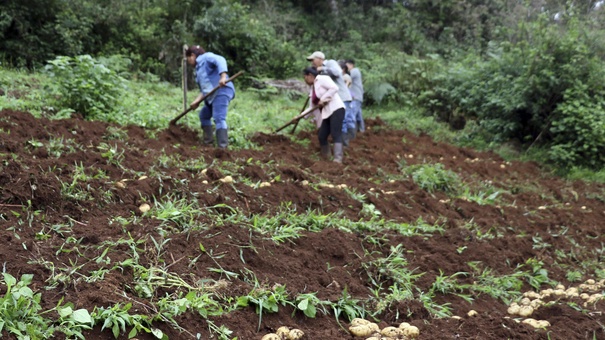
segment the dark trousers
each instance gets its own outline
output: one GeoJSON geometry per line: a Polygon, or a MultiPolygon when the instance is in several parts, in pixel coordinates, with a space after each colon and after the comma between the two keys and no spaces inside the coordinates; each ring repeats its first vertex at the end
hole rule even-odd
{"type": "Polygon", "coordinates": [[[328,145],[328,136],[331,135],[334,143],[342,143],[342,127],[345,116],[345,108],[341,108],[333,112],[331,116],[323,120],[321,125],[318,131],[318,139],[320,145],[328,145]]]}

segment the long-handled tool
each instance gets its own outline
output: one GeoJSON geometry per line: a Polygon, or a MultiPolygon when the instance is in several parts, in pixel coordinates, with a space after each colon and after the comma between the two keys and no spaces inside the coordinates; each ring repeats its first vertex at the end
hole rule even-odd
{"type": "Polygon", "coordinates": [[[315,106],[317,107],[312,107],[302,112],[287,123],[281,127],[274,131],[274,133],[276,133],[282,130],[292,124],[298,123],[298,121],[314,111],[320,108],[319,106],[315,106]]]}
{"type": "MultiPolygon", "coordinates": [[[[302,109],[301,110],[301,114],[304,111],[309,101],[309,96],[307,96],[307,97],[304,104],[302,109]]],[[[294,134],[295,131],[300,120],[297,120],[290,133],[293,134],[294,134]]]]}
{"type": "MultiPolygon", "coordinates": [[[[195,109],[191,106],[188,108],[169,122],[170,125],[175,125],[177,122],[179,120],[188,113],[193,110],[195,109]]],[[[201,98],[200,103],[206,98],[216,92],[220,87],[221,86],[217,86],[210,91],[201,98]]],[[[241,71],[240,71],[226,80],[226,82],[230,82],[232,81],[239,76],[245,72],[241,71]]]]}

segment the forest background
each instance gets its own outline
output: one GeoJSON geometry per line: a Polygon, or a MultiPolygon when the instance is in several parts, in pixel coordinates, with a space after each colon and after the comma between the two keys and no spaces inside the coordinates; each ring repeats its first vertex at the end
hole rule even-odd
{"type": "Polygon", "coordinates": [[[405,1],[321,0],[257,1],[201,0],[7,0],[0,2],[0,67],[45,72],[74,80],[90,76],[81,71],[106,67],[95,86],[98,96],[89,98],[76,93],[56,105],[58,110],[63,105],[93,118],[101,111],[109,112],[116,79],[123,77],[145,81],[164,81],[180,87],[183,44],[198,44],[227,58],[232,72],[246,70],[246,78],[239,86],[254,88],[267,79],[300,78],[301,69],[308,64],[304,57],[316,50],[321,50],[331,59],[354,59],[363,73],[367,108],[376,105],[414,109],[464,131],[459,141],[480,148],[511,142],[520,150],[539,150],[540,160],[565,171],[572,169],[602,170],[605,164],[605,6],[602,1],[524,0],[414,0],[405,1]]]}

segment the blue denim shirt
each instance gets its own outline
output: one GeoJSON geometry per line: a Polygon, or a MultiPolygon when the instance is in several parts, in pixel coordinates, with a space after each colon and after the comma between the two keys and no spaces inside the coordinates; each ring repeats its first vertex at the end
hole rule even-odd
{"type": "MultiPolygon", "coordinates": [[[[228,72],[227,65],[225,58],[219,55],[217,55],[211,52],[207,52],[196,57],[195,77],[196,82],[200,88],[200,90],[204,95],[211,91],[215,87],[219,86],[220,75],[224,72],[228,72]]],[[[221,88],[212,95],[205,99],[210,105],[215,97],[220,94],[228,95],[232,98],[235,93],[234,83],[230,82],[221,88]]]]}

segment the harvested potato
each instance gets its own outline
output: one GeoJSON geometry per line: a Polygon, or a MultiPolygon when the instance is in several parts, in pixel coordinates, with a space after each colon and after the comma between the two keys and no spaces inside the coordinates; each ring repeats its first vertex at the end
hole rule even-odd
{"type": "Polygon", "coordinates": [[[409,327],[411,326],[410,324],[406,322],[402,322],[399,326],[400,329],[404,329],[409,327]]]}
{"type": "Polygon", "coordinates": [[[286,326],[282,326],[277,329],[276,333],[281,339],[285,339],[289,336],[290,330],[290,328],[286,326]]]}
{"type": "Polygon", "coordinates": [[[592,294],[589,298],[584,304],[585,305],[595,303],[603,299],[603,295],[599,293],[595,294],[592,294]]]}
{"type": "Polygon", "coordinates": [[[233,179],[232,176],[225,176],[224,178],[220,179],[220,182],[228,184],[233,183],[233,179]]]}
{"type": "Polygon", "coordinates": [[[373,333],[378,333],[380,332],[380,328],[376,323],[372,323],[372,322],[367,325],[367,326],[371,328],[373,331],[373,333]]]}
{"type": "Polygon", "coordinates": [[[474,317],[478,315],[478,312],[474,310],[471,310],[466,314],[470,317],[474,317]]]}
{"type": "Polygon", "coordinates": [[[531,300],[530,299],[526,297],[527,298],[523,298],[519,303],[519,305],[524,306],[529,306],[531,302],[531,300]]]}
{"type": "Polygon", "coordinates": [[[507,310],[508,314],[512,315],[516,315],[519,314],[520,308],[520,306],[516,304],[514,305],[509,306],[507,310]]]}
{"type": "Polygon", "coordinates": [[[413,339],[419,336],[420,332],[417,326],[410,326],[404,329],[403,328],[404,335],[408,337],[413,339]]]}
{"type": "Polygon", "coordinates": [[[357,326],[370,324],[371,322],[367,320],[360,318],[354,318],[353,320],[352,318],[350,325],[353,326],[357,326]]]}
{"type": "Polygon", "coordinates": [[[531,315],[534,311],[534,308],[530,306],[521,306],[518,314],[523,317],[527,317],[531,315]]]}
{"type": "Polygon", "coordinates": [[[143,213],[145,213],[149,211],[151,207],[150,206],[149,204],[145,203],[144,203],[139,206],[139,211],[143,213]]]}
{"type": "Polygon", "coordinates": [[[298,340],[303,338],[305,334],[302,330],[298,329],[291,329],[287,337],[288,340],[298,340]]]}
{"type": "Polygon", "coordinates": [[[380,332],[380,334],[386,337],[396,338],[403,335],[403,330],[395,327],[394,327],[391,326],[383,328],[380,332]]]}
{"type": "Polygon", "coordinates": [[[579,296],[579,293],[578,288],[574,287],[571,287],[567,289],[566,292],[567,297],[575,297],[579,296]]]}
{"type": "Polygon", "coordinates": [[[121,181],[119,181],[115,183],[115,185],[116,187],[121,189],[126,188],[126,186],[125,182],[121,181]]]}
{"type": "Polygon", "coordinates": [[[534,327],[534,328],[538,328],[536,326],[536,321],[538,321],[532,318],[528,318],[524,320],[523,319],[522,323],[530,325],[534,327]]]}
{"type": "Polygon", "coordinates": [[[528,291],[524,293],[523,296],[528,298],[531,299],[537,299],[541,297],[539,293],[532,291],[528,291]]]}
{"type": "Polygon", "coordinates": [[[540,294],[541,296],[541,298],[543,298],[551,296],[554,290],[550,288],[548,289],[542,290],[540,294]]]}
{"type": "Polygon", "coordinates": [[[567,295],[565,290],[561,289],[555,289],[553,293],[554,295],[559,297],[564,296],[566,296],[567,295]]]}
{"type": "Polygon", "coordinates": [[[529,318],[524,320],[521,322],[530,325],[535,328],[545,328],[551,325],[550,324],[548,321],[544,320],[536,320],[532,318],[529,318]]]}
{"type": "Polygon", "coordinates": [[[530,306],[536,310],[545,303],[542,300],[538,299],[531,301],[530,306]]]}
{"type": "Polygon", "coordinates": [[[349,327],[349,331],[355,336],[360,337],[367,337],[373,334],[374,332],[374,328],[373,328],[368,325],[360,325],[356,326],[353,326],[349,327]]]}
{"type": "Polygon", "coordinates": [[[270,333],[263,336],[261,340],[282,340],[278,335],[273,333],[270,333]]]}

